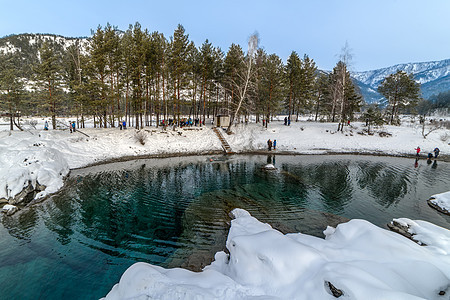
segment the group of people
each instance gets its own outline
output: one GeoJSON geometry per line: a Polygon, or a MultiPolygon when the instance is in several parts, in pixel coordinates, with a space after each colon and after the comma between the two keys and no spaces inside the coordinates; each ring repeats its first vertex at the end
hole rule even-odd
{"type": "MultiPolygon", "coordinates": [[[[437,158],[439,156],[440,150],[440,149],[436,147],[433,151],[434,153],[434,158],[437,158]]],[[[420,156],[421,148],[418,146],[419,147],[415,148],[416,152],[416,156],[418,157],[420,156]]],[[[433,154],[431,153],[432,152],[428,153],[428,159],[429,159],[433,158],[433,154]]]]}
{"type": "Polygon", "coordinates": [[[290,126],[291,121],[290,118],[286,117],[284,119],[284,125],[286,126],[290,126]]]}
{"type": "Polygon", "coordinates": [[[181,128],[184,127],[191,126],[189,127],[196,126],[201,126],[206,124],[200,119],[198,118],[193,119],[191,118],[182,118],[178,121],[173,119],[163,120],[160,121],[160,125],[164,127],[169,126],[178,126],[178,124],[181,128]]]}
{"type": "Polygon", "coordinates": [[[268,146],[268,151],[271,151],[273,146],[273,150],[276,150],[276,145],[277,143],[276,138],[272,143],[272,141],[270,138],[267,142],[268,146]]]}
{"type": "Polygon", "coordinates": [[[75,121],[69,121],[69,125],[70,133],[75,132],[76,130],[76,125],[75,121]]]}

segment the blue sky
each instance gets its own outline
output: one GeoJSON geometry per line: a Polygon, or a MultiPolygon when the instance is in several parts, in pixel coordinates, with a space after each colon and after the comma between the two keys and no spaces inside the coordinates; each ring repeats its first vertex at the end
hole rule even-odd
{"type": "Polygon", "coordinates": [[[450,58],[450,0],[427,1],[409,0],[349,0],[271,1],[267,0],[189,1],[172,1],[166,0],[154,1],[134,0],[120,1],[90,0],[53,1],[47,0],[0,0],[0,36],[21,33],[51,33],[67,36],[90,36],[91,29],[96,29],[98,25],[104,26],[107,22],[124,30],[131,24],[139,22],[143,28],[164,33],[169,38],[178,24],[182,24],[193,41],[199,46],[207,39],[226,52],[231,43],[237,43],[247,50],[247,38],[255,31],[259,32],[262,47],[269,53],[277,53],[284,61],[294,49],[300,55],[306,54],[316,61],[320,69],[332,69],[336,62],[343,46],[347,42],[353,53],[352,69],[357,72],[385,67],[400,63],[440,60],[450,58]]]}

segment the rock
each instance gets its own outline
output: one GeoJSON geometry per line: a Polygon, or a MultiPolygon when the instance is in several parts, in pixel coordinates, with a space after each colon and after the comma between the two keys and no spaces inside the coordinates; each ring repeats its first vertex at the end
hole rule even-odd
{"type": "Polygon", "coordinates": [[[272,164],[268,164],[264,166],[263,169],[268,170],[276,170],[276,167],[272,164]]]}
{"type": "Polygon", "coordinates": [[[4,213],[9,216],[13,214],[18,211],[18,208],[16,206],[8,204],[7,204],[3,206],[2,211],[4,213]]]}
{"type": "MultiPolygon", "coordinates": [[[[14,197],[8,199],[7,202],[12,205],[19,204],[26,204],[32,201],[37,193],[38,193],[46,189],[46,185],[42,185],[37,182],[36,181],[36,185],[34,188],[31,182],[29,182],[28,186],[24,188],[21,192],[14,197]]],[[[0,203],[1,201],[3,199],[0,199],[0,203]]]]}
{"type": "Polygon", "coordinates": [[[414,239],[414,234],[412,234],[409,232],[408,231],[408,227],[401,224],[400,224],[394,220],[392,222],[387,224],[388,228],[392,231],[400,234],[404,236],[422,246],[427,246],[427,245],[418,241],[414,239]]]}
{"type": "Polygon", "coordinates": [[[393,135],[387,132],[381,131],[380,133],[379,131],[379,136],[382,137],[390,137],[393,135]]]}
{"type": "Polygon", "coordinates": [[[343,291],[335,287],[331,282],[325,281],[326,288],[327,286],[329,290],[329,291],[335,298],[339,298],[340,297],[344,294],[343,291]]]}
{"type": "Polygon", "coordinates": [[[431,200],[435,199],[433,198],[429,198],[431,199],[427,200],[428,205],[431,207],[444,214],[450,215],[450,211],[446,210],[446,209],[439,206],[432,202],[431,200]]]}
{"type": "Polygon", "coordinates": [[[11,198],[8,199],[8,203],[12,205],[18,204],[24,202],[31,201],[32,199],[31,197],[33,196],[34,188],[30,181],[27,186],[19,193],[15,196],[11,198]]]}

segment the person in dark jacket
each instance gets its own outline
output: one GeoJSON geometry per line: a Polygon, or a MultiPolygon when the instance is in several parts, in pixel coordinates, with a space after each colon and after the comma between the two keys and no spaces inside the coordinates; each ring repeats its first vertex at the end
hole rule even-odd
{"type": "Polygon", "coordinates": [[[437,158],[440,152],[439,148],[436,147],[434,150],[435,158],[437,158]]]}

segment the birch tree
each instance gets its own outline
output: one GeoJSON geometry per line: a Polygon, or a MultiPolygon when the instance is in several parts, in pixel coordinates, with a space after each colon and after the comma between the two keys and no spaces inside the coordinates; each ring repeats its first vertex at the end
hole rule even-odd
{"type": "MultiPolygon", "coordinates": [[[[250,36],[248,43],[248,49],[246,65],[246,69],[245,73],[243,77],[243,85],[237,86],[237,89],[239,101],[235,110],[233,116],[230,120],[230,123],[227,130],[227,133],[231,132],[231,126],[234,121],[236,121],[242,105],[247,93],[249,86],[252,73],[252,68],[254,56],[258,47],[259,42],[259,38],[257,33],[255,33],[250,36]]],[[[237,124],[237,122],[234,123],[237,124]]]]}

